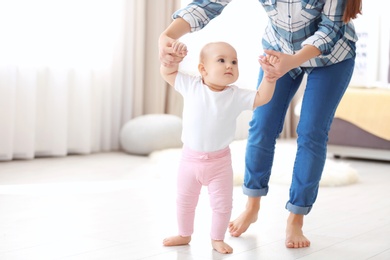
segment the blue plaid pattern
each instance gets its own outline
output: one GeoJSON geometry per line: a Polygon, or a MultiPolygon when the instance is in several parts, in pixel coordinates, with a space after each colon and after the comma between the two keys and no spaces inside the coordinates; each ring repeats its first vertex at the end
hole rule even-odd
{"type": "MultiPolygon", "coordinates": [[[[301,49],[303,45],[312,45],[316,47],[321,51],[321,55],[310,60],[302,64],[301,67],[293,69],[289,73],[294,78],[304,70],[309,73],[313,67],[318,67],[330,65],[351,58],[355,56],[355,43],[358,39],[352,22],[345,24],[342,19],[345,4],[346,0],[285,0],[281,1],[273,0],[259,0],[266,12],[269,18],[269,22],[265,30],[262,41],[263,49],[270,49],[289,54],[293,54],[297,51],[301,49]]],[[[220,14],[223,10],[232,0],[195,0],[186,7],[177,11],[172,15],[173,19],[180,17],[184,19],[190,24],[191,32],[197,31],[203,28],[214,18],[220,14]]]]}

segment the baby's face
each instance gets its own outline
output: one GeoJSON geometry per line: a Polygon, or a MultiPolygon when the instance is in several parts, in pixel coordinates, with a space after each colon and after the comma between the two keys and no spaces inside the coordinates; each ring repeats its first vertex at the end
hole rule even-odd
{"type": "Polygon", "coordinates": [[[231,84],[238,80],[239,74],[237,54],[234,48],[228,44],[224,43],[216,43],[208,47],[204,63],[206,73],[203,77],[205,84],[211,87],[223,90],[226,86],[231,84]]]}

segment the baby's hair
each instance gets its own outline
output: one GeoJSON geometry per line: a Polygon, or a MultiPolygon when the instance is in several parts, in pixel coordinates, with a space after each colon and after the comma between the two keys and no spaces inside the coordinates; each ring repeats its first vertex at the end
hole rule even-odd
{"type": "Polygon", "coordinates": [[[217,43],[215,42],[210,42],[206,44],[201,48],[201,50],[199,56],[199,60],[202,64],[203,63],[205,58],[207,54],[206,55],[206,50],[212,45],[217,43]]]}
{"type": "Polygon", "coordinates": [[[218,42],[210,42],[206,44],[202,47],[199,55],[199,59],[200,63],[203,63],[205,58],[207,55],[207,53],[206,52],[209,47],[213,45],[219,44],[223,44],[231,46],[234,50],[235,48],[233,46],[226,42],[220,41],[216,41],[218,42]]]}

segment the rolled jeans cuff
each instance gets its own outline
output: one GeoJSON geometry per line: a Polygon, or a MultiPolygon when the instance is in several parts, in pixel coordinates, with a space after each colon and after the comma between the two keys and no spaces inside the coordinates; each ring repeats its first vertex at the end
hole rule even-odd
{"type": "Polygon", "coordinates": [[[287,202],[286,207],[286,209],[292,213],[299,215],[306,215],[311,211],[312,207],[304,207],[296,206],[292,204],[289,202],[287,202]]]}
{"type": "Polygon", "coordinates": [[[250,189],[242,185],[242,187],[244,195],[246,195],[250,197],[257,197],[266,196],[268,192],[268,187],[260,189],[250,189]]]}

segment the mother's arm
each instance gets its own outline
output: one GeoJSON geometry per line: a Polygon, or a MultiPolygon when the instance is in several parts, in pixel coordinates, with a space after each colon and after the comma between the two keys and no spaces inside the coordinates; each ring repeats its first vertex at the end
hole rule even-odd
{"type": "Polygon", "coordinates": [[[302,49],[292,55],[280,53],[280,52],[266,50],[265,53],[277,56],[280,61],[272,67],[270,64],[262,63],[261,65],[266,75],[264,76],[278,79],[290,70],[299,66],[303,63],[321,54],[324,55],[329,54],[338,40],[343,37],[342,28],[344,24],[342,19],[344,11],[345,0],[327,0],[322,7],[321,16],[321,21],[318,25],[317,31],[311,36],[304,40],[302,44],[302,49]]]}
{"type": "Polygon", "coordinates": [[[172,48],[172,44],[178,39],[182,36],[190,32],[190,26],[185,20],[181,18],[177,18],[168,26],[164,32],[160,34],[158,45],[159,45],[159,57],[162,64],[167,67],[170,67],[177,64],[181,62],[184,57],[182,56],[174,55],[174,52],[172,48]]]}
{"type": "Polygon", "coordinates": [[[306,45],[300,50],[292,55],[279,52],[272,50],[263,50],[268,55],[273,55],[277,57],[279,61],[272,65],[264,60],[260,60],[260,65],[261,63],[262,68],[265,72],[265,77],[269,80],[273,80],[277,79],[281,77],[285,74],[292,69],[299,67],[300,65],[308,60],[317,56],[321,54],[319,49],[311,45],[306,45]]]}
{"type": "Polygon", "coordinates": [[[173,54],[171,46],[173,42],[177,40],[185,34],[199,30],[205,27],[211,20],[220,15],[222,11],[232,0],[195,0],[190,3],[186,7],[175,12],[173,15],[174,20],[159,37],[159,57],[162,64],[168,67],[178,63],[182,60],[182,57],[178,57],[173,54]]]}

